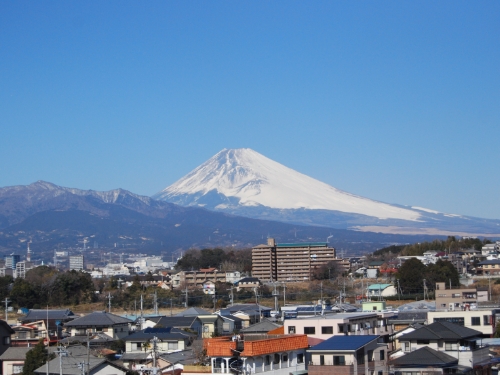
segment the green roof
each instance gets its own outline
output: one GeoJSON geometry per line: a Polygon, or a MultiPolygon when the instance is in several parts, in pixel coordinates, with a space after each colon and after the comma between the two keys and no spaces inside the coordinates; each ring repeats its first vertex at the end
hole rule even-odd
{"type": "Polygon", "coordinates": [[[276,247],[328,247],[328,243],[318,242],[310,242],[308,243],[284,243],[276,244],[276,247]]]}
{"type": "Polygon", "coordinates": [[[383,290],[388,287],[393,285],[391,284],[373,284],[368,287],[368,290],[383,290]]]}

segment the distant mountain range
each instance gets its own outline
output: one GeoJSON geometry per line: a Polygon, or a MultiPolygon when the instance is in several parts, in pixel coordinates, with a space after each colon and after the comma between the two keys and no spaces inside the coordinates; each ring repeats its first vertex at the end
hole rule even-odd
{"type": "Polygon", "coordinates": [[[185,207],[134,194],[122,189],[102,192],[61,187],[48,182],[39,181],[30,185],[0,188],[0,249],[3,253],[23,251],[30,239],[38,253],[45,252],[45,257],[50,258],[53,250],[57,248],[82,248],[84,238],[91,249],[96,243],[100,247],[113,247],[116,243],[119,248],[136,249],[146,252],[169,252],[196,247],[200,248],[221,246],[248,247],[265,242],[268,235],[274,237],[280,242],[297,242],[326,241],[328,236],[333,246],[359,253],[371,251],[390,244],[429,240],[428,236],[411,236],[368,233],[322,227],[290,224],[274,221],[247,218],[197,207],[185,207]]]}
{"type": "Polygon", "coordinates": [[[500,237],[500,220],[484,219],[440,212],[424,208],[383,203],[345,192],[286,167],[250,149],[224,149],[179,180],[153,196],[154,199],[192,207],[203,207],[213,211],[224,212],[252,218],[272,220],[294,224],[323,226],[333,228],[398,234],[428,234],[486,236],[500,237]]]}

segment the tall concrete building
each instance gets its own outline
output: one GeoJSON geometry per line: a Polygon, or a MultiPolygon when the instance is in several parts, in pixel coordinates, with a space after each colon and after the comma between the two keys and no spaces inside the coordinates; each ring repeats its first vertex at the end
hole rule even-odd
{"type": "Polygon", "coordinates": [[[76,255],[74,256],[70,256],[69,259],[69,269],[72,270],[80,271],[84,269],[84,256],[82,255],[76,255]]]}
{"type": "Polygon", "coordinates": [[[264,281],[298,281],[311,280],[314,271],[331,261],[338,262],[338,266],[343,266],[342,260],[336,258],[336,251],[333,247],[329,247],[327,243],[286,243],[280,244],[276,243],[274,239],[269,238],[267,244],[258,245],[252,249],[252,276],[264,281]]]}
{"type": "Polygon", "coordinates": [[[13,255],[5,256],[5,268],[7,268],[15,270],[16,268],[17,263],[21,261],[21,256],[19,255],[11,254],[13,255]]]}

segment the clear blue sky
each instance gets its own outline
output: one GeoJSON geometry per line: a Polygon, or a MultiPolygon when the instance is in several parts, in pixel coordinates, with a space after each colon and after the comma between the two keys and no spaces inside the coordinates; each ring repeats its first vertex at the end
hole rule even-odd
{"type": "Polygon", "coordinates": [[[294,169],[349,192],[385,202],[421,206],[446,212],[500,219],[500,2],[496,1],[169,1],[6,1],[0,1],[0,187],[46,180],[62,186],[99,190],[107,190],[120,187],[139,194],[152,195],[177,180],[223,148],[248,147],[294,169]]]}

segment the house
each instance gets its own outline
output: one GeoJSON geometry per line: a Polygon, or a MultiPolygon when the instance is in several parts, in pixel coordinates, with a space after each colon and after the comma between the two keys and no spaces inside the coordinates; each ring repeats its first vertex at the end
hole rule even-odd
{"type": "Polygon", "coordinates": [[[458,359],[442,351],[438,351],[426,346],[424,346],[414,351],[406,354],[400,357],[395,358],[389,362],[393,372],[399,375],[403,374],[422,375],[431,374],[435,375],[442,374],[460,374],[470,372],[471,368],[466,366],[465,368],[458,365],[458,359]]]}
{"type": "Polygon", "coordinates": [[[309,375],[359,375],[380,374],[386,371],[387,367],[387,354],[388,350],[387,345],[378,343],[379,335],[366,335],[364,336],[334,336],[307,350],[309,360],[308,371],[309,375]]]}
{"type": "Polygon", "coordinates": [[[372,312],[359,312],[357,313],[343,313],[324,315],[319,315],[315,317],[311,317],[298,319],[287,319],[284,321],[285,333],[292,334],[304,334],[314,338],[324,340],[328,339],[333,335],[349,336],[364,335],[375,335],[386,336],[388,342],[388,338],[393,332],[392,326],[389,325],[388,319],[394,316],[394,313],[372,312]]]}
{"type": "Polygon", "coordinates": [[[306,335],[268,335],[246,336],[245,334],[244,340],[234,340],[230,337],[222,337],[207,339],[204,340],[204,346],[206,353],[210,360],[212,373],[225,373],[244,372],[245,374],[266,373],[277,375],[288,375],[293,372],[300,372],[305,370],[305,353],[308,343],[306,335]]]}
{"type": "Polygon", "coordinates": [[[476,273],[479,275],[498,275],[500,272],[500,259],[494,259],[490,260],[487,260],[479,263],[477,267],[476,268],[476,273]]]}
{"type": "Polygon", "coordinates": [[[375,298],[388,297],[397,295],[397,291],[395,287],[391,284],[373,284],[368,287],[367,294],[367,298],[375,298]]]}
{"type": "Polygon", "coordinates": [[[166,328],[148,328],[144,330],[137,331],[122,339],[124,340],[126,347],[126,353],[141,353],[152,348],[153,344],[153,339],[157,338],[156,347],[156,351],[166,353],[179,350],[185,350],[196,336],[188,333],[176,328],[168,327],[166,328]]]}
{"type": "Polygon", "coordinates": [[[58,309],[54,310],[42,309],[31,309],[26,316],[19,318],[18,321],[22,324],[32,323],[41,321],[48,322],[49,334],[51,336],[56,336],[61,337],[62,327],[65,323],[72,321],[80,316],[74,314],[71,310],[67,309],[58,309]]]}
{"type": "Polygon", "coordinates": [[[25,360],[27,352],[33,348],[29,347],[10,347],[0,356],[0,360],[2,363],[2,375],[9,375],[18,374],[22,373],[25,360]]]}
{"type": "Polygon", "coordinates": [[[241,318],[243,322],[242,326],[245,328],[260,321],[264,317],[270,317],[272,309],[268,307],[256,304],[236,304],[220,310],[218,313],[219,315],[224,316],[232,315],[241,318]]]}
{"type": "Polygon", "coordinates": [[[0,335],[1,339],[0,344],[0,354],[4,353],[11,345],[11,336],[14,332],[13,330],[7,322],[3,320],[0,320],[0,335]]]}
{"type": "Polygon", "coordinates": [[[233,333],[234,332],[238,332],[243,328],[243,324],[244,320],[236,316],[232,315],[227,315],[229,316],[221,316],[223,320],[223,329],[222,334],[224,335],[228,335],[233,333]]]}
{"type": "Polygon", "coordinates": [[[435,351],[442,352],[458,360],[458,365],[473,368],[489,363],[489,350],[487,346],[482,346],[481,341],[481,332],[451,323],[443,321],[439,321],[417,329],[414,331],[403,335],[398,339],[401,345],[402,352],[406,354],[427,347],[435,351]]]}
{"type": "Polygon", "coordinates": [[[436,309],[463,310],[478,302],[478,294],[476,288],[469,288],[465,289],[457,288],[447,288],[446,283],[442,282],[437,282],[435,292],[436,305],[436,309]]]}
{"type": "Polygon", "coordinates": [[[221,335],[223,331],[223,325],[224,321],[221,316],[215,315],[209,314],[211,315],[199,315],[198,318],[202,324],[202,338],[209,338],[215,335],[221,335]]]}
{"type": "Polygon", "coordinates": [[[253,277],[246,277],[234,283],[237,288],[236,290],[238,291],[238,292],[242,290],[252,290],[252,291],[256,288],[260,287],[262,285],[261,281],[257,278],[253,277]]]}
{"type": "MultiPolygon", "coordinates": [[[[15,326],[12,327],[14,332],[11,336],[11,346],[20,347],[27,347],[36,345],[39,342],[40,338],[46,338],[47,332],[45,321],[41,320],[42,321],[38,321],[15,326]]],[[[57,335],[50,338],[56,340],[57,340],[57,335]]]]}
{"type": "Polygon", "coordinates": [[[64,326],[71,336],[83,336],[87,335],[87,332],[101,332],[116,340],[121,339],[129,335],[129,333],[131,326],[132,320],[103,311],[101,312],[94,312],[77,319],[71,321],[64,324],[64,326]]]}
{"type": "Polygon", "coordinates": [[[164,316],[157,320],[155,327],[171,327],[184,330],[188,332],[195,333],[200,337],[203,329],[203,325],[200,319],[196,316],[178,316],[168,317],[164,316]]]}
{"type": "Polygon", "coordinates": [[[446,322],[453,323],[462,327],[470,328],[480,332],[481,336],[485,338],[493,337],[497,322],[497,318],[500,314],[500,309],[472,309],[474,310],[454,311],[443,310],[439,311],[429,311],[427,314],[429,324],[436,322],[446,322]]]}

